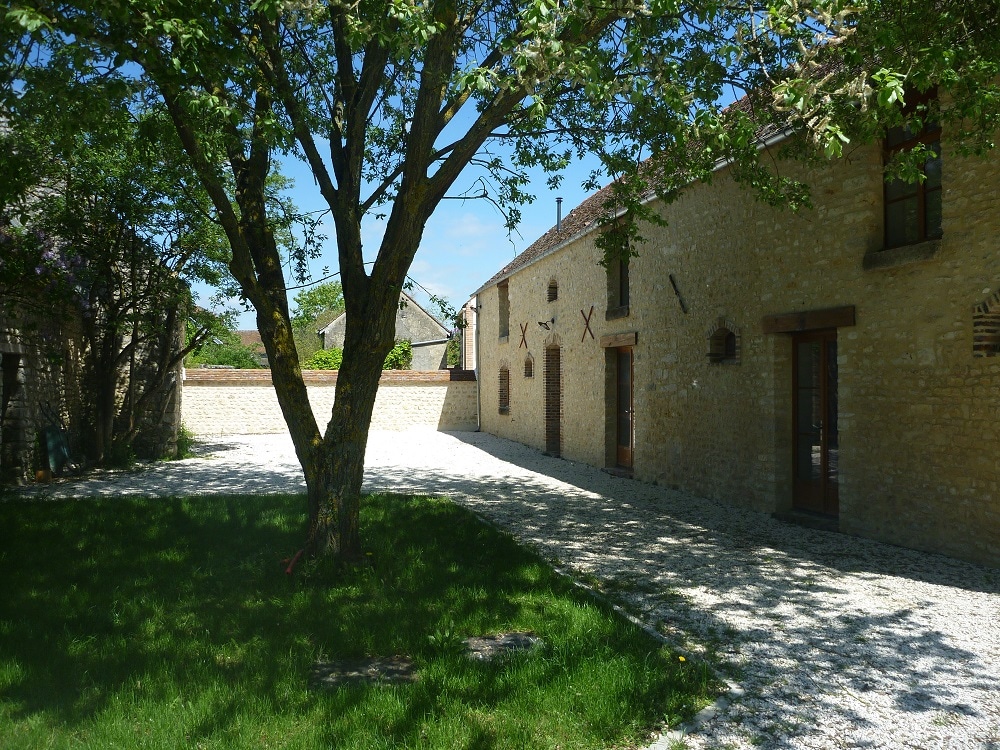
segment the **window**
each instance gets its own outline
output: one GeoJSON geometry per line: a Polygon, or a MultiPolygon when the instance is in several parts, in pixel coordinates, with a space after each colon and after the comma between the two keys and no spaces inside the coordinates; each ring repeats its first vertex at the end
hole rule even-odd
{"type": "Polygon", "coordinates": [[[558,298],[558,285],[557,281],[553,279],[549,282],[547,290],[547,302],[555,302],[558,298]]]}
{"type": "Polygon", "coordinates": [[[608,301],[606,319],[610,320],[628,316],[630,300],[629,265],[629,257],[614,259],[609,266],[607,275],[608,285],[608,301]]]}
{"type": "Polygon", "coordinates": [[[930,118],[929,108],[936,98],[936,92],[932,90],[924,94],[914,96],[903,112],[909,117],[916,115],[922,120],[922,128],[912,123],[891,128],[885,137],[885,161],[886,165],[899,154],[913,149],[920,143],[932,153],[923,165],[925,181],[911,183],[900,180],[886,180],[884,190],[885,232],[885,248],[889,249],[940,238],[942,234],[942,166],[940,140],[941,133],[940,124],[930,118]]]}
{"type": "Polygon", "coordinates": [[[525,378],[533,378],[533,359],[530,354],[525,358],[523,373],[525,378]]]}
{"type": "Polygon", "coordinates": [[[510,379],[509,370],[506,365],[501,365],[499,372],[498,383],[498,412],[501,414],[509,414],[510,410],[510,379]]]}
{"type": "Polygon", "coordinates": [[[507,280],[498,283],[499,311],[499,338],[505,338],[509,336],[509,320],[510,316],[509,297],[509,288],[507,280]]]}
{"type": "Polygon", "coordinates": [[[740,336],[735,325],[723,318],[719,318],[708,335],[708,359],[711,364],[738,364],[740,352],[740,336]]]}

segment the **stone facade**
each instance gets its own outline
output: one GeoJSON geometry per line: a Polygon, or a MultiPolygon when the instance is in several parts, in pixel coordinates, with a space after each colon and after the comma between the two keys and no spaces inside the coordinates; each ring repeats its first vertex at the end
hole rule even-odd
{"type": "MultiPolygon", "coordinates": [[[[274,434],[287,432],[268,371],[250,370],[199,370],[187,370],[184,382],[184,426],[195,435],[274,434]]],[[[455,370],[427,371],[384,371],[380,381],[371,427],[376,430],[404,430],[415,427],[428,427],[440,430],[473,431],[477,429],[475,373],[455,370]]],[[[305,371],[303,375],[313,410],[319,424],[324,427],[329,420],[334,400],[337,371],[305,371]]]]}
{"type": "Polygon", "coordinates": [[[638,478],[763,511],[785,513],[803,507],[794,461],[810,463],[792,422],[811,408],[792,366],[803,368],[812,334],[827,342],[827,438],[822,450],[840,504],[821,509],[845,532],[1000,566],[1000,300],[1000,172],[998,159],[963,159],[943,142],[943,227],[941,240],[883,251],[882,158],[878,147],[862,148],[836,163],[815,167],[782,163],[782,171],[803,177],[812,189],[814,208],[795,213],[763,206],[720,170],[712,184],[693,184],[677,202],[661,209],[670,226],[642,228],[647,241],[628,265],[628,300],[623,306],[594,245],[597,194],[566,219],[561,235],[547,234],[476,293],[481,421],[483,430],[590,464],[624,470],[638,478]],[[631,357],[631,456],[618,451],[619,356],[631,357]],[[508,409],[499,405],[502,369],[509,379],[508,409]],[[546,378],[546,364],[554,356],[559,378],[546,378]],[[510,309],[507,336],[499,312],[510,309]]]}
{"type": "MultiPolygon", "coordinates": [[[[411,344],[413,358],[410,368],[415,371],[427,371],[447,368],[446,351],[450,333],[444,326],[406,293],[402,293],[400,305],[396,312],[395,341],[408,340],[411,344]]],[[[342,314],[319,332],[323,349],[343,347],[346,329],[346,314],[342,314]]]]}

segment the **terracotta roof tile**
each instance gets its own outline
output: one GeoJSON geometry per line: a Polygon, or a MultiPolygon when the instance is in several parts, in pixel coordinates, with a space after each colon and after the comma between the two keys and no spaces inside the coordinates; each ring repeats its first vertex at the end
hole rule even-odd
{"type": "Polygon", "coordinates": [[[261,351],[263,351],[263,346],[261,336],[258,330],[239,330],[234,332],[238,335],[241,345],[252,347],[259,346],[261,351]]]}

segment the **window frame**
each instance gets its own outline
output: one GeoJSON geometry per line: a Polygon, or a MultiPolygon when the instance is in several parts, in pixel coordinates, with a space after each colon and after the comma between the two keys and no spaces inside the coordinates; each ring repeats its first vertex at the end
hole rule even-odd
{"type": "MultiPolygon", "coordinates": [[[[933,228],[928,226],[928,207],[931,201],[937,200],[939,220],[943,201],[943,180],[939,173],[937,185],[928,188],[927,179],[910,184],[897,180],[883,179],[883,250],[890,250],[940,239],[942,235],[941,225],[933,228]],[[894,207],[904,211],[907,203],[916,199],[916,237],[912,239],[902,238],[890,239],[891,216],[894,207]],[[890,190],[901,185],[904,191],[890,198],[890,190]]],[[[904,116],[914,115],[922,106],[923,123],[919,132],[911,133],[907,123],[891,128],[883,139],[883,166],[887,167],[896,155],[912,149],[919,144],[928,145],[937,155],[937,161],[941,162],[941,125],[937,119],[929,119],[930,111],[929,104],[937,99],[936,88],[921,94],[913,94],[910,102],[903,110],[904,116]]],[[[911,228],[904,215],[902,223],[904,233],[911,228]]],[[[928,159],[924,165],[924,173],[927,174],[927,167],[934,159],[928,159]]]]}
{"type": "Polygon", "coordinates": [[[611,320],[628,317],[630,310],[630,256],[616,258],[618,259],[607,267],[607,299],[606,320],[611,320]]]}

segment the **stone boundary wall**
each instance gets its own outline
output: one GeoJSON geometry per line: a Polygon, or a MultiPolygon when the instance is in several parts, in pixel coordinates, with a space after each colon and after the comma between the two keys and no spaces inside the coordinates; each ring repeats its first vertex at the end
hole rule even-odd
{"type": "MultiPolygon", "coordinates": [[[[183,425],[196,436],[250,434],[273,434],[287,431],[272,384],[269,370],[192,369],[186,371],[183,383],[183,425]]],[[[478,427],[475,372],[459,370],[435,371],[385,371],[381,376],[371,429],[399,431],[415,427],[430,427],[437,430],[476,431],[478,427]]],[[[333,404],[338,373],[334,371],[304,371],[303,376],[314,413],[323,430],[329,419],[333,404]]]]}

